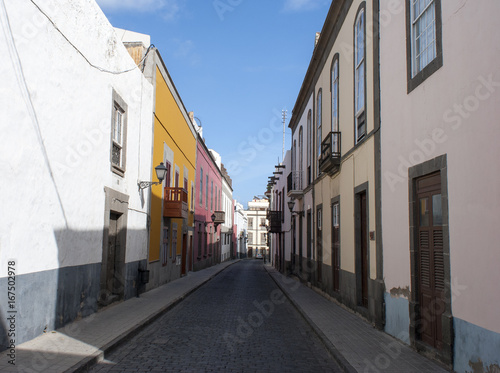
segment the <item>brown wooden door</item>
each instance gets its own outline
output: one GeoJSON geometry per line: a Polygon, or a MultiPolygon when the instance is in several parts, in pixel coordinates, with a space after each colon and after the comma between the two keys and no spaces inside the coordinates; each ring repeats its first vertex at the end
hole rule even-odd
{"type": "Polygon", "coordinates": [[[361,264],[361,284],[362,306],[367,308],[368,304],[368,263],[367,230],[367,214],[366,197],[366,193],[362,193],[360,196],[360,226],[361,264]]]}
{"type": "Polygon", "coordinates": [[[318,209],[317,212],[317,232],[316,236],[317,258],[317,280],[318,282],[322,282],[322,261],[323,257],[322,242],[322,209],[318,209]]]}
{"type": "Polygon", "coordinates": [[[440,173],[417,179],[418,224],[418,276],[420,311],[420,328],[419,333],[421,340],[433,347],[438,349],[442,349],[442,324],[441,317],[445,309],[444,292],[444,267],[443,244],[441,189],[440,173]]]}
{"type": "Polygon", "coordinates": [[[339,203],[334,203],[332,206],[332,252],[333,288],[334,291],[339,291],[339,287],[340,261],[340,228],[339,203]]]}

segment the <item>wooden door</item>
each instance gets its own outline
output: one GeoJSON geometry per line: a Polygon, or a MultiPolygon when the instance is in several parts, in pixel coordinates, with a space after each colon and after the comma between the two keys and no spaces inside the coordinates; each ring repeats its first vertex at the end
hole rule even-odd
{"type": "Polygon", "coordinates": [[[318,209],[317,210],[317,229],[316,236],[317,258],[317,280],[318,282],[322,282],[322,261],[323,257],[322,242],[322,209],[320,208],[318,209]]]}
{"type": "Polygon", "coordinates": [[[366,192],[360,194],[360,203],[359,205],[360,209],[359,213],[360,219],[360,238],[359,236],[361,249],[360,253],[361,259],[361,284],[362,306],[367,308],[368,304],[368,256],[367,223],[367,215],[366,196],[366,192]]]}
{"type": "Polygon", "coordinates": [[[303,242],[302,244],[303,236],[302,227],[303,225],[302,218],[303,220],[302,215],[299,215],[299,256],[298,254],[299,260],[299,271],[302,272],[303,251],[303,242]]]}
{"type": "Polygon", "coordinates": [[[442,349],[442,325],[441,316],[445,309],[444,287],[445,287],[444,267],[441,194],[441,181],[440,174],[438,173],[418,179],[416,185],[418,209],[418,277],[420,312],[419,333],[421,340],[433,347],[438,349],[442,349]]]}
{"type": "Polygon", "coordinates": [[[339,207],[339,203],[334,203],[332,206],[332,252],[333,288],[334,291],[339,291],[340,263],[340,222],[339,207]]]}

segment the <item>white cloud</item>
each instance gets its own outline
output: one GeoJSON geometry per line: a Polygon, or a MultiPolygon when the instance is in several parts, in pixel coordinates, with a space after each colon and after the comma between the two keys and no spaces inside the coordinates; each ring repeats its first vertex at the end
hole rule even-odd
{"type": "Polygon", "coordinates": [[[127,12],[142,12],[146,13],[151,12],[159,12],[165,20],[170,20],[174,19],[180,10],[181,0],[96,0],[99,5],[103,10],[115,12],[122,11],[127,12]]]}
{"type": "Polygon", "coordinates": [[[323,0],[285,0],[284,7],[283,6],[284,11],[295,12],[313,10],[318,8],[329,3],[329,1],[323,0]]]}

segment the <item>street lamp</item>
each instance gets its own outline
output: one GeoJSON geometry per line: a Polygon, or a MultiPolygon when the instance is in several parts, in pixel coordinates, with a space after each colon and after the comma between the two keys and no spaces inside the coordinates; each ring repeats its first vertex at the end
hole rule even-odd
{"type": "Polygon", "coordinates": [[[295,205],[295,201],[296,200],[292,199],[287,203],[288,205],[288,207],[291,213],[293,213],[294,205],[295,205]]]}
{"type": "Polygon", "coordinates": [[[157,177],[159,181],[158,182],[148,181],[138,181],[138,185],[140,190],[147,188],[153,185],[161,184],[164,178],[167,171],[167,169],[164,164],[165,163],[161,162],[160,165],[156,166],[155,169],[157,177]]]}

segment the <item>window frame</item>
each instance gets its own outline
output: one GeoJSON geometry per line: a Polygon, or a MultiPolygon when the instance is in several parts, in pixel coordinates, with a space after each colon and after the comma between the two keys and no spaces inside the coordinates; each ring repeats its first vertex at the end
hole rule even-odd
{"type": "Polygon", "coordinates": [[[203,167],[201,167],[200,170],[200,187],[199,204],[201,208],[203,205],[203,171],[203,167]]]}
{"type": "Polygon", "coordinates": [[[364,1],[360,6],[356,15],[353,31],[354,31],[354,58],[353,62],[354,82],[354,136],[355,134],[354,143],[357,144],[364,140],[367,134],[366,105],[367,96],[366,61],[366,7],[364,1]],[[362,32],[363,40],[363,55],[360,61],[357,63],[358,57],[359,47],[358,43],[359,31],[362,32]],[[363,90],[362,95],[359,91],[359,72],[362,72],[363,86],[363,90]],[[357,108],[358,100],[361,96],[363,100],[363,107],[357,108]],[[362,21],[362,30],[357,27],[361,19],[362,21]],[[359,131],[362,124],[364,128],[363,131],[359,131]]]}
{"type": "Polygon", "coordinates": [[[416,88],[443,66],[442,32],[442,21],[441,0],[430,0],[434,3],[435,11],[435,34],[436,54],[435,58],[431,61],[422,69],[415,74],[414,73],[414,62],[415,44],[413,26],[413,17],[412,4],[414,0],[406,0],[406,16],[407,66],[407,92],[408,94],[416,88]]]}
{"type": "Polygon", "coordinates": [[[318,91],[316,99],[316,156],[316,176],[319,176],[321,173],[319,165],[321,154],[322,132],[322,87],[318,91]]]}
{"type": "Polygon", "coordinates": [[[312,153],[311,155],[312,149],[312,111],[310,108],[307,115],[307,166],[308,172],[307,179],[307,183],[309,186],[312,182],[312,153]]]}
{"type": "Polygon", "coordinates": [[[122,177],[125,175],[126,167],[127,131],[128,117],[128,106],[118,93],[113,88],[112,95],[111,129],[110,148],[110,167],[112,172],[122,177]],[[117,117],[116,112],[119,112],[121,116],[121,144],[116,142],[114,136],[116,119],[117,117]],[[120,149],[120,159],[121,161],[119,165],[113,162],[113,147],[117,145],[120,149]]]}
{"type": "Polygon", "coordinates": [[[334,132],[339,131],[339,100],[340,102],[339,91],[340,77],[339,72],[340,72],[339,68],[340,62],[339,55],[340,54],[336,53],[333,58],[331,68],[331,87],[330,85],[331,93],[331,131],[334,132]]]}

